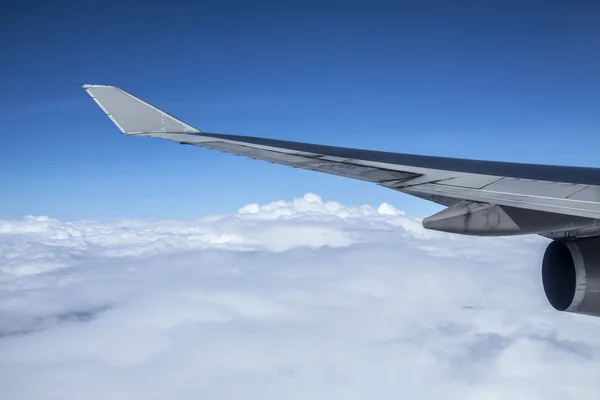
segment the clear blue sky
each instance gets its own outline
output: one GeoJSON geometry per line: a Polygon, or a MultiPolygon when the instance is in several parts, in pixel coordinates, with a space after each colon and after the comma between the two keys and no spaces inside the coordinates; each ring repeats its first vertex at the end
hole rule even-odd
{"type": "Polygon", "coordinates": [[[205,131],[231,133],[411,153],[538,163],[600,166],[598,153],[600,129],[600,3],[596,1],[529,1],[301,2],[196,1],[146,2],[36,2],[7,2],[0,16],[1,75],[0,218],[16,218],[29,214],[66,218],[188,217],[232,211],[242,204],[292,198],[312,190],[327,198],[354,204],[388,202],[419,216],[436,210],[432,205],[368,183],[297,170],[158,140],[123,137],[79,86],[82,82],[118,85],[205,131]]]}

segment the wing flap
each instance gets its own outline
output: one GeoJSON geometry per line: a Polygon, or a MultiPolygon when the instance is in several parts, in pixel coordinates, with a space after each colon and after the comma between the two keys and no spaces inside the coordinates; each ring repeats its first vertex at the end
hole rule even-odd
{"type": "MultiPolygon", "coordinates": [[[[378,183],[391,180],[395,180],[399,181],[417,177],[418,174],[394,170],[389,170],[354,164],[345,159],[343,159],[316,154],[308,156],[306,152],[300,155],[281,152],[275,149],[257,148],[244,144],[224,141],[212,140],[211,141],[187,142],[199,146],[256,159],[303,169],[321,172],[335,175],[378,183]]],[[[169,139],[168,134],[160,136],[169,139]]]]}
{"type": "Polygon", "coordinates": [[[586,187],[585,185],[580,185],[569,183],[526,180],[515,178],[510,178],[504,177],[482,188],[482,190],[493,192],[505,192],[543,197],[551,197],[566,198],[586,187]]]}
{"type": "Polygon", "coordinates": [[[501,192],[455,187],[439,184],[432,183],[404,188],[400,191],[410,194],[417,194],[433,196],[439,196],[485,203],[504,205],[519,208],[571,215],[595,219],[600,219],[600,203],[596,202],[581,201],[552,195],[544,196],[539,196],[515,193],[509,191],[501,192]]]}

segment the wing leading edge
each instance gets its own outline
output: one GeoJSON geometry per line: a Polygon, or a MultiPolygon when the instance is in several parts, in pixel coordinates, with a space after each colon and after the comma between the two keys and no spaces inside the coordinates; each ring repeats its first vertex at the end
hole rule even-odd
{"type": "Polygon", "coordinates": [[[594,168],[556,166],[445,158],[320,145],[253,137],[203,132],[123,90],[113,86],[99,85],[82,85],[88,93],[122,132],[129,135],[154,137],[207,148],[289,166],[367,181],[445,205],[449,208],[423,221],[425,228],[472,235],[504,235],[534,233],[549,235],[600,235],[600,169],[594,168]]]}

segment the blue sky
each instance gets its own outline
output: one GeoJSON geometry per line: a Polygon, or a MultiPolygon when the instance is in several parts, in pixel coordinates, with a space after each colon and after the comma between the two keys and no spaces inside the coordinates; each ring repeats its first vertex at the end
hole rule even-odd
{"type": "Polygon", "coordinates": [[[425,215],[436,210],[434,205],[367,183],[283,167],[162,141],[122,136],[79,86],[83,83],[116,84],[203,130],[382,150],[457,157],[569,165],[597,166],[600,107],[600,4],[594,1],[440,1],[406,2],[203,2],[61,2],[11,2],[0,16],[1,75],[0,218],[16,218],[29,214],[66,218],[184,218],[231,211],[244,204],[291,198],[311,191],[350,204],[389,202],[415,215],[425,215]]]}

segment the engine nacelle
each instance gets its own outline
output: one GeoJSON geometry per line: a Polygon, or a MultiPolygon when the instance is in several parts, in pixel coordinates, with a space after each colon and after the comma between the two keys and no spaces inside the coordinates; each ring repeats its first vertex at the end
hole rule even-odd
{"type": "Polygon", "coordinates": [[[543,257],[542,270],[542,279],[544,289],[547,299],[556,310],[596,316],[600,316],[600,237],[595,237],[568,241],[553,241],[547,248],[543,257]]]}

